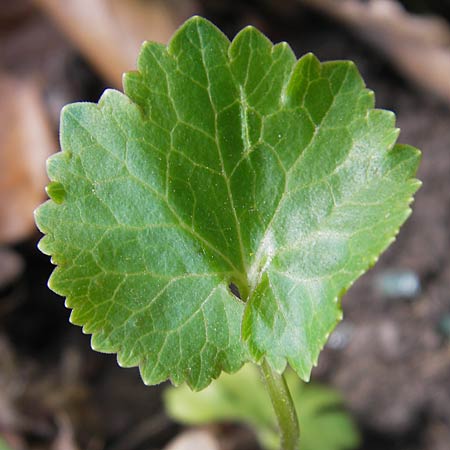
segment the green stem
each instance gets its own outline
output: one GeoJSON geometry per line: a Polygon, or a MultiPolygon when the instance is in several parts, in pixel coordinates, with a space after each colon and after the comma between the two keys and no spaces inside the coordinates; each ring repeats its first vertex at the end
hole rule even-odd
{"type": "Polygon", "coordinates": [[[299,440],[300,434],[298,420],[295,408],[284,376],[279,374],[269,366],[265,359],[261,365],[268,392],[278,421],[281,437],[281,450],[299,450],[299,440]]]}

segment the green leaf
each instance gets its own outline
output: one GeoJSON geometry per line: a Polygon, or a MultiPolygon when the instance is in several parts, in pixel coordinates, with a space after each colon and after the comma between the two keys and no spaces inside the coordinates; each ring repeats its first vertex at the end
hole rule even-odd
{"type": "Polygon", "coordinates": [[[0,437],[0,450],[11,450],[11,446],[10,448],[5,441],[0,437]]]}
{"type": "MultiPolygon", "coordinates": [[[[175,388],[167,388],[164,393],[164,402],[167,412],[174,420],[187,425],[201,425],[218,422],[239,422],[250,426],[255,432],[262,446],[268,450],[279,449],[280,438],[276,420],[270,399],[256,367],[249,364],[232,376],[224,374],[202,392],[194,393],[185,385],[175,388]]],[[[341,396],[332,389],[316,384],[307,385],[301,382],[293,372],[289,371],[286,376],[299,417],[299,422],[302,435],[300,450],[349,450],[357,447],[360,440],[359,434],[350,416],[344,411],[341,396]]]]}
{"type": "Polygon", "coordinates": [[[204,387],[223,370],[233,372],[250,359],[259,362],[264,356],[280,373],[288,362],[305,381],[329,334],[341,316],[339,298],[389,244],[411,211],[408,206],[419,184],[414,178],[420,155],[413,147],[394,145],[398,134],[393,113],[373,109],[374,100],[351,62],[320,63],[311,53],[297,61],[287,43],[274,45],[253,27],[246,28],[231,42],[209,22],[196,16],[185,23],[167,46],[154,43],[143,44],[137,71],[124,76],[125,95],[108,89],[97,104],[80,103],[67,106],[62,113],[60,153],[49,159],[48,172],[52,182],[48,191],[51,200],[38,209],[35,221],[45,235],[39,246],[58,265],[48,285],[67,299],[66,306],[73,309],[71,320],[92,335],[92,347],[102,352],[117,352],[121,366],[139,366],[145,383],[154,384],[169,378],[177,385],[185,380],[196,390],[204,387]]]}

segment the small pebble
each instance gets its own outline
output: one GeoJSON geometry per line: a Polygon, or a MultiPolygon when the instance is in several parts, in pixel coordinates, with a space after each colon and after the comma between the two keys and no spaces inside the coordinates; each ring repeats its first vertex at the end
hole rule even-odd
{"type": "Polygon", "coordinates": [[[352,323],[345,321],[337,325],[337,326],[330,336],[326,346],[331,349],[336,350],[342,350],[346,348],[349,344],[353,336],[355,327],[352,323]]]}
{"type": "Polygon", "coordinates": [[[418,296],[421,290],[420,280],[418,276],[413,270],[391,269],[390,270],[386,270],[376,276],[374,282],[374,286],[377,293],[386,298],[395,299],[412,299],[418,296]]]}
{"type": "Polygon", "coordinates": [[[439,320],[438,326],[438,329],[441,334],[450,339],[450,312],[446,314],[439,320]]]}

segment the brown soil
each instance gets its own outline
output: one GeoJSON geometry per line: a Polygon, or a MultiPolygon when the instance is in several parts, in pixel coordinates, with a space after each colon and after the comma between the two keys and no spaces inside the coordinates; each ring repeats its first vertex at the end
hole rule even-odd
{"type": "MultiPolygon", "coordinates": [[[[340,390],[364,433],[363,450],[448,450],[450,439],[450,337],[444,334],[442,319],[450,313],[450,233],[450,110],[437,99],[408,84],[395,73],[388,61],[362,43],[349,32],[322,18],[293,6],[290,1],[280,2],[279,7],[260,8],[256,2],[240,2],[232,9],[224,1],[206,2],[208,15],[231,36],[248,21],[257,25],[275,41],[288,40],[298,55],[312,50],[321,60],[352,59],[357,63],[369,87],[376,91],[378,106],[396,111],[401,132],[400,141],[413,144],[423,150],[423,161],[418,175],[424,184],[417,195],[412,216],[402,230],[396,242],[382,257],[374,269],[360,279],[344,298],[345,323],[351,327],[351,336],[341,349],[326,348],[322,355],[314,378],[330,383],[340,390]],[[411,298],[389,298],[376,286],[376,281],[394,269],[414,271],[420,281],[422,290],[411,298]]],[[[168,419],[161,408],[160,388],[146,388],[141,382],[136,369],[119,369],[114,356],[98,354],[90,350],[89,337],[68,323],[69,312],[64,308],[62,300],[48,290],[46,283],[52,268],[47,258],[36,250],[37,237],[14,248],[25,262],[25,272],[0,289],[0,423],[19,447],[25,444],[44,449],[50,448],[49,443],[75,432],[82,449],[134,450],[161,448],[180,428],[168,419]],[[68,416],[76,429],[67,428],[68,416]]],[[[71,74],[61,87],[70,99],[97,100],[101,83],[73,50],[61,64],[71,74]],[[74,74],[78,73],[86,83],[82,86],[74,74]]]]}

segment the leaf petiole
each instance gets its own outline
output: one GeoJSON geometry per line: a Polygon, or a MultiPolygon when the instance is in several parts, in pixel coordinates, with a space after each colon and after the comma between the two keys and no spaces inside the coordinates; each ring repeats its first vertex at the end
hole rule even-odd
{"type": "Polygon", "coordinates": [[[279,374],[273,369],[269,365],[266,360],[262,361],[261,368],[269,395],[276,415],[280,431],[281,443],[281,450],[298,450],[300,434],[298,419],[294,404],[287,384],[284,376],[279,374]]]}

